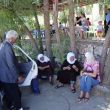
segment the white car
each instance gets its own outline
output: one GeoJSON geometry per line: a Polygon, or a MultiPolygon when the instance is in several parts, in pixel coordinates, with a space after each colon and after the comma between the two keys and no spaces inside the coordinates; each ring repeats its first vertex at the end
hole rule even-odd
{"type": "Polygon", "coordinates": [[[19,65],[20,71],[23,75],[25,78],[25,80],[20,84],[18,85],[21,86],[27,86],[31,85],[31,80],[36,77],[37,77],[38,72],[38,68],[36,62],[30,57],[29,57],[27,53],[18,46],[16,45],[14,45],[15,54],[17,58],[19,65]]]}

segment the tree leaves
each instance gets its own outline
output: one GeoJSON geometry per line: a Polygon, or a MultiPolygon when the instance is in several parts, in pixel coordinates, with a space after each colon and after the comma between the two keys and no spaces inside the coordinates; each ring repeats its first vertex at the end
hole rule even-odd
{"type": "Polygon", "coordinates": [[[11,16],[11,12],[10,14],[8,10],[0,10],[0,28],[1,26],[0,32],[0,36],[2,36],[4,32],[10,29],[15,29],[15,31],[17,27],[14,21],[14,18],[12,14],[11,16]]]}

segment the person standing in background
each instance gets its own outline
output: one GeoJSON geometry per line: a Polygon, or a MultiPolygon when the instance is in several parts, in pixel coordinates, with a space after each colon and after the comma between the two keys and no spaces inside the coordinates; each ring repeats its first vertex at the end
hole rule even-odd
{"type": "Polygon", "coordinates": [[[106,13],[105,20],[106,23],[105,26],[106,24],[105,29],[105,36],[107,32],[110,25],[110,8],[108,8],[107,15],[106,13]]]}
{"type": "Polygon", "coordinates": [[[89,18],[88,17],[86,23],[87,21],[87,31],[89,31],[89,26],[91,26],[91,23],[89,18]]]}
{"type": "Polygon", "coordinates": [[[96,31],[97,39],[101,40],[100,39],[102,38],[104,31],[102,23],[102,21],[98,21],[98,23],[96,31]]]}

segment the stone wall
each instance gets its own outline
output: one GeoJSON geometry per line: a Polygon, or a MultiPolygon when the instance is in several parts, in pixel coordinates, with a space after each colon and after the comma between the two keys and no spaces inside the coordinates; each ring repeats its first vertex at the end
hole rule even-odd
{"type": "Polygon", "coordinates": [[[99,59],[100,58],[103,47],[103,42],[105,41],[99,40],[81,40],[77,42],[77,44],[78,48],[77,46],[78,52],[78,59],[82,61],[84,60],[84,53],[88,51],[93,53],[98,61],[99,59]]]}

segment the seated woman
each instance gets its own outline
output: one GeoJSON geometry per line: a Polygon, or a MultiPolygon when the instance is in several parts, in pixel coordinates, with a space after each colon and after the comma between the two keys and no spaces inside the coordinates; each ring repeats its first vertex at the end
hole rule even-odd
{"type": "Polygon", "coordinates": [[[75,59],[75,54],[73,52],[69,52],[67,55],[67,58],[63,63],[61,67],[61,70],[58,72],[57,77],[57,83],[58,83],[56,87],[58,88],[64,86],[65,83],[70,83],[70,88],[73,93],[76,92],[75,86],[76,78],[79,74],[80,72],[80,66],[76,58],[75,59]]]}
{"type": "Polygon", "coordinates": [[[52,81],[53,75],[53,69],[51,65],[50,59],[46,56],[42,54],[39,54],[37,58],[37,62],[36,60],[38,67],[38,77],[37,78],[39,79],[48,78],[50,83],[53,84],[53,79],[52,81]]]}
{"type": "Polygon", "coordinates": [[[83,98],[85,99],[83,100],[88,101],[90,97],[90,92],[93,86],[97,85],[97,83],[98,85],[100,81],[99,70],[99,62],[95,60],[95,59],[92,53],[88,52],[85,54],[85,56],[84,69],[81,71],[80,76],[81,76],[80,79],[80,88],[81,92],[80,90],[80,96],[78,98],[79,103],[83,98]]]}

